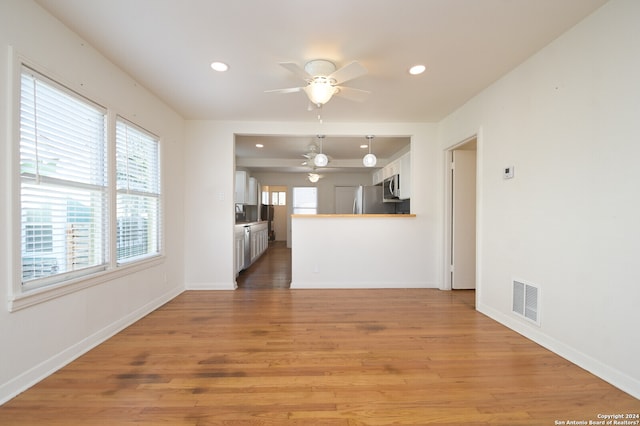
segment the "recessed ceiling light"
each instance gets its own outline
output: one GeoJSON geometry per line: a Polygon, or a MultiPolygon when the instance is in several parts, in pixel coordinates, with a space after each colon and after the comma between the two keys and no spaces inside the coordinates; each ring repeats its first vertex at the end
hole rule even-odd
{"type": "Polygon", "coordinates": [[[264,146],[263,144],[259,143],[258,142],[255,146],[258,148],[263,148],[264,146]]]}
{"type": "Polygon", "coordinates": [[[422,73],[426,70],[426,67],[423,65],[414,65],[409,69],[409,73],[412,75],[418,75],[422,73]]]}
{"type": "Polygon", "coordinates": [[[360,145],[360,148],[363,149],[367,149],[368,147],[368,145],[367,144],[364,144],[360,145]]]}
{"type": "Polygon", "coordinates": [[[211,68],[216,71],[221,72],[227,71],[229,67],[228,66],[228,65],[222,62],[212,62],[211,64],[211,68]]]}

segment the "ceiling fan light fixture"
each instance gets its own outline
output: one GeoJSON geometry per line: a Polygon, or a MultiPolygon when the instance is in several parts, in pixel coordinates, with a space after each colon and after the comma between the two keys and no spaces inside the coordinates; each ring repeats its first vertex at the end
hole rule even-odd
{"type": "Polygon", "coordinates": [[[332,86],[331,81],[325,77],[315,77],[304,89],[308,97],[313,104],[318,105],[323,105],[328,102],[331,98],[337,91],[336,87],[332,86]]]}
{"type": "Polygon", "coordinates": [[[308,180],[313,183],[315,183],[319,181],[320,175],[313,173],[309,173],[308,176],[308,180]]]}

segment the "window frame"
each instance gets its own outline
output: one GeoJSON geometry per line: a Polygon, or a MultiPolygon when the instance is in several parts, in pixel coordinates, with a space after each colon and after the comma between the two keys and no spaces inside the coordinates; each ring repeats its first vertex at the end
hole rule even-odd
{"type": "Polygon", "coordinates": [[[9,121],[8,121],[10,140],[8,148],[9,157],[8,178],[11,210],[8,211],[10,224],[10,246],[8,260],[9,267],[5,276],[11,283],[8,287],[8,311],[13,312],[128,275],[162,264],[165,260],[164,202],[163,161],[163,139],[121,114],[114,107],[103,107],[106,112],[107,192],[107,221],[105,236],[108,240],[105,267],[97,268],[79,276],[72,274],[61,274],[51,275],[57,279],[36,287],[23,286],[22,276],[22,244],[21,240],[22,224],[20,152],[21,100],[22,85],[21,80],[23,66],[29,68],[39,75],[64,88],[74,95],[98,105],[102,105],[82,87],[76,87],[18,52],[10,47],[9,121]],[[158,253],[126,262],[116,263],[116,208],[115,139],[116,119],[122,119],[156,138],[158,145],[158,157],[157,162],[159,191],[158,196],[158,223],[156,228],[158,243],[158,253]]]}
{"type": "Polygon", "coordinates": [[[158,136],[120,115],[115,116],[114,144],[116,153],[113,157],[115,171],[113,181],[113,186],[115,193],[115,201],[116,207],[113,212],[116,223],[112,236],[115,239],[114,244],[116,252],[113,260],[118,267],[161,255],[164,246],[162,236],[163,238],[163,185],[162,181],[161,140],[158,136]],[[155,183],[157,192],[134,190],[131,191],[119,188],[118,182],[117,157],[118,136],[117,127],[119,122],[131,129],[144,135],[152,140],[156,145],[156,161],[155,170],[157,174],[155,183]],[[135,197],[140,197],[155,198],[157,203],[157,209],[154,227],[156,232],[151,238],[155,241],[156,251],[122,259],[118,258],[118,231],[119,227],[118,220],[118,195],[129,195],[135,197]]]}

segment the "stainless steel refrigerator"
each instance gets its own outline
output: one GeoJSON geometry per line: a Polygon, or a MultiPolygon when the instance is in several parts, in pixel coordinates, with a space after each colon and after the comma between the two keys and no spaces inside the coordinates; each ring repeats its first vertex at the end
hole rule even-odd
{"type": "Polygon", "coordinates": [[[395,213],[395,206],[391,203],[384,203],[382,195],[382,186],[345,186],[335,188],[335,200],[336,214],[384,214],[395,213]]]}

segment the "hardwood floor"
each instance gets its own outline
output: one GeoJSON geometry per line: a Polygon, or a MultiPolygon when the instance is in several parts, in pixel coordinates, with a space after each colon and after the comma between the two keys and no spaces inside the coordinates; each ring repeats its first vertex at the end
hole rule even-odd
{"type": "Polygon", "coordinates": [[[268,249],[261,258],[260,258],[246,270],[241,272],[236,280],[239,289],[269,289],[278,288],[289,289],[291,281],[291,249],[286,248],[286,241],[274,241],[269,244],[268,249]]]}
{"type": "MultiPolygon", "coordinates": [[[[0,408],[1,425],[284,425],[372,425],[395,424],[488,425],[554,425],[556,421],[596,421],[598,414],[639,413],[639,401],[474,310],[474,291],[442,291],[430,289],[368,290],[291,290],[284,288],[253,288],[248,284],[236,291],[187,291],[0,408]]],[[[248,281],[268,283],[267,277],[248,281]]]]}

